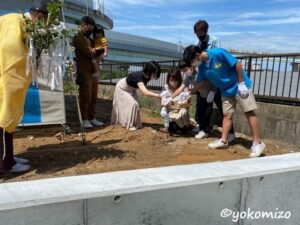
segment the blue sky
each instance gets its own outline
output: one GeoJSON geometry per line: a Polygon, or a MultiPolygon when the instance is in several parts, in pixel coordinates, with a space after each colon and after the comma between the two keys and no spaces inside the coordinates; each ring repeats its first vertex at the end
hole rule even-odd
{"type": "Polygon", "coordinates": [[[221,41],[222,47],[240,50],[271,52],[300,52],[300,0],[181,0],[100,0],[104,2],[104,7],[109,10],[112,15],[114,22],[114,26],[113,30],[162,40],[178,44],[180,40],[183,45],[194,44],[197,40],[193,32],[193,25],[199,19],[205,19],[210,25],[209,31],[210,35],[218,37],[221,41]]]}

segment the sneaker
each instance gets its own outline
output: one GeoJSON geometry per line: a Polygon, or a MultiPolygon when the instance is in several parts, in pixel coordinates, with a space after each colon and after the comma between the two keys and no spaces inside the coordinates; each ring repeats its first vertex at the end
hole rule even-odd
{"type": "Polygon", "coordinates": [[[252,146],[251,147],[251,152],[249,156],[249,157],[254,158],[254,157],[258,157],[262,154],[265,147],[265,144],[263,142],[257,143],[258,142],[253,142],[252,146]]]}
{"type": "Polygon", "coordinates": [[[232,143],[235,139],[235,134],[233,133],[229,133],[228,138],[228,143],[232,143]]]}
{"type": "Polygon", "coordinates": [[[135,127],[130,127],[129,130],[132,131],[136,131],[138,129],[135,127]]]}
{"type": "Polygon", "coordinates": [[[95,119],[91,120],[90,119],[90,123],[93,125],[98,127],[104,125],[104,123],[99,121],[95,119]]]}
{"type": "Polygon", "coordinates": [[[164,133],[169,133],[169,129],[168,129],[164,127],[163,128],[159,128],[159,132],[160,131],[164,133]]]}
{"type": "Polygon", "coordinates": [[[202,138],[208,137],[208,134],[201,130],[201,132],[200,130],[196,136],[195,134],[195,138],[200,139],[204,139],[202,138]]]}
{"type": "Polygon", "coordinates": [[[228,147],[228,140],[225,144],[222,140],[223,139],[219,139],[215,141],[208,144],[208,147],[213,149],[226,148],[228,147]]]}
{"type": "Polygon", "coordinates": [[[26,172],[30,170],[30,166],[28,165],[27,165],[20,163],[16,163],[12,168],[10,171],[10,172],[15,173],[17,173],[26,172]]]}
{"type": "Polygon", "coordinates": [[[16,163],[28,164],[29,162],[29,160],[23,158],[15,157],[14,156],[14,161],[15,159],[16,163]]]}
{"type": "Polygon", "coordinates": [[[93,128],[93,126],[89,120],[84,120],[83,122],[83,126],[86,128],[93,128]]]}

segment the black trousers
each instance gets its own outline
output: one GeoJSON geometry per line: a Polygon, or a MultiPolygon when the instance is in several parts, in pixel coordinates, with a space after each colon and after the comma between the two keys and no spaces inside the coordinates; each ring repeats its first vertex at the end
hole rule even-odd
{"type": "Polygon", "coordinates": [[[15,164],[16,163],[13,157],[13,134],[6,132],[6,131],[4,132],[3,128],[0,127],[0,173],[3,172],[11,170],[12,168],[15,164]],[[5,146],[5,156],[3,160],[4,150],[4,144],[5,146]]]}
{"type": "MultiPolygon", "coordinates": [[[[199,125],[199,129],[205,131],[203,132],[209,133],[210,131],[210,121],[213,111],[213,103],[214,101],[216,105],[220,113],[222,119],[223,121],[223,111],[222,104],[221,95],[219,91],[217,91],[215,95],[214,100],[213,102],[209,103],[208,103],[206,98],[202,97],[201,96],[199,92],[197,92],[197,96],[196,111],[195,119],[199,125]]],[[[233,125],[229,133],[234,133],[233,125]]]]}

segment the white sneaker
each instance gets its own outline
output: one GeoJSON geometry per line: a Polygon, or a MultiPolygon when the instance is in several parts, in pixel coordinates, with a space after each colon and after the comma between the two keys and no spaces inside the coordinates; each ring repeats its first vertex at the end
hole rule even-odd
{"type": "Polygon", "coordinates": [[[219,139],[215,141],[208,144],[208,147],[214,149],[223,148],[227,148],[228,146],[228,140],[225,144],[222,140],[223,139],[219,139]]]}
{"type": "Polygon", "coordinates": [[[13,168],[9,171],[15,173],[25,172],[30,170],[30,166],[28,165],[26,165],[21,163],[17,163],[12,167],[13,168]]]}
{"type": "Polygon", "coordinates": [[[228,143],[232,143],[235,139],[235,134],[233,133],[229,133],[228,138],[228,143]]]}
{"type": "Polygon", "coordinates": [[[104,125],[104,123],[99,121],[95,119],[91,120],[90,119],[90,123],[93,125],[98,127],[104,125]]]}
{"type": "Polygon", "coordinates": [[[262,154],[265,147],[265,144],[263,142],[259,143],[255,142],[254,144],[254,141],[251,147],[251,152],[249,156],[249,157],[254,158],[254,157],[258,157],[262,154]]]}
{"type": "Polygon", "coordinates": [[[15,157],[14,156],[14,161],[15,159],[16,163],[28,164],[29,162],[29,160],[23,158],[15,157]]]}
{"type": "Polygon", "coordinates": [[[88,128],[93,128],[93,126],[89,120],[85,120],[84,119],[83,124],[84,127],[90,129],[88,128]]]}
{"type": "Polygon", "coordinates": [[[132,131],[136,131],[138,129],[135,127],[130,127],[129,130],[132,131]]]}
{"type": "Polygon", "coordinates": [[[204,139],[202,138],[208,137],[208,134],[201,130],[201,132],[200,130],[196,136],[195,134],[195,138],[200,139],[204,139]]]}

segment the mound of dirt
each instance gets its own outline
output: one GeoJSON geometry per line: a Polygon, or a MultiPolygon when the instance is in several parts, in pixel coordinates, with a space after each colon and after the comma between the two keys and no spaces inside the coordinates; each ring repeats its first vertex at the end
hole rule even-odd
{"type": "MultiPolygon", "coordinates": [[[[1,174],[0,182],[7,182],[40,179],[54,177],[79,175],[145,168],[185,164],[233,160],[248,158],[250,148],[252,143],[249,137],[239,134],[234,142],[228,149],[222,150],[213,150],[208,148],[207,144],[220,136],[220,131],[216,128],[210,137],[201,140],[195,139],[192,134],[171,135],[160,131],[163,126],[162,119],[156,116],[147,109],[142,109],[142,119],[144,128],[134,131],[129,131],[119,126],[114,126],[110,125],[111,106],[112,104],[111,100],[99,99],[97,106],[97,111],[98,119],[106,123],[104,126],[97,129],[88,130],[86,135],[87,141],[87,145],[82,145],[78,123],[75,101],[73,97],[67,96],[67,120],[71,130],[70,134],[64,135],[63,128],[58,126],[52,127],[25,128],[15,133],[15,154],[30,160],[31,171],[23,174],[1,174]]],[[[300,151],[299,147],[277,142],[273,140],[264,140],[267,146],[265,156],[284,154],[300,151]]]]}

